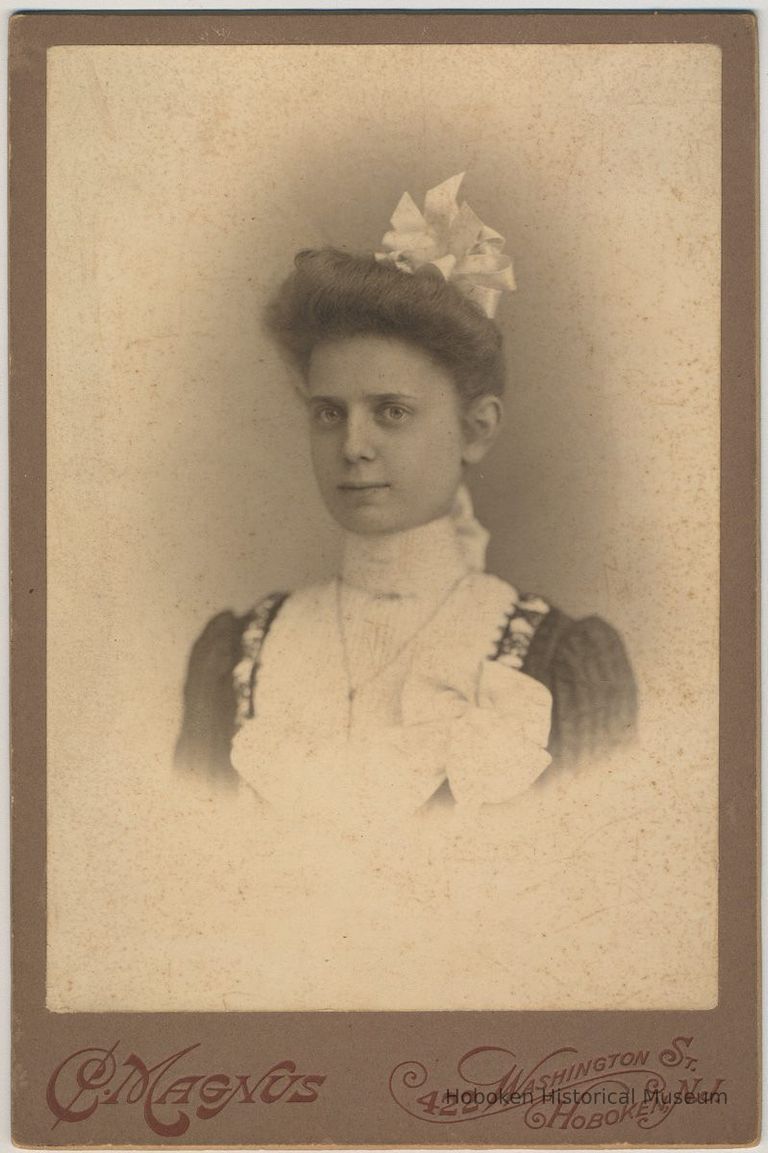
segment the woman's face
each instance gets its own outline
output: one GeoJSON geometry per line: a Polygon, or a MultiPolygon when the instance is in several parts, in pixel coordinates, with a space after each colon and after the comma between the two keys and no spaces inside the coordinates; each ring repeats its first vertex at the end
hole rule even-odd
{"type": "Polygon", "coordinates": [[[331,515],[346,529],[361,534],[389,533],[411,528],[448,514],[461,481],[465,456],[465,435],[459,396],[450,374],[417,347],[396,338],[362,335],[317,345],[312,354],[307,384],[313,466],[320,490],[331,515]]]}

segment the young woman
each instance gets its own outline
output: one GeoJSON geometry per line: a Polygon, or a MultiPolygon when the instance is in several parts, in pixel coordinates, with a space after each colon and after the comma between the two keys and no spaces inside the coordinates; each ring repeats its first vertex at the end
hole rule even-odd
{"type": "Polygon", "coordinates": [[[309,423],[312,462],[323,501],[344,531],[343,556],[337,578],[311,587],[266,595],[247,614],[221,613],[208,624],[192,650],[184,694],[184,717],[176,761],[243,790],[276,813],[385,819],[513,806],[547,780],[593,761],[632,737],[636,710],[635,685],[622,642],[612,627],[596,616],[579,621],[484,570],[486,534],[473,517],[464,478],[491,447],[501,421],[504,365],[500,332],[492,318],[499,295],[514,282],[498,236],[455,200],[459,177],[428,193],[425,216],[404,196],[379,254],[356,256],[332,249],[302,252],[268,313],[269,329],[296,367],[309,423]]]}

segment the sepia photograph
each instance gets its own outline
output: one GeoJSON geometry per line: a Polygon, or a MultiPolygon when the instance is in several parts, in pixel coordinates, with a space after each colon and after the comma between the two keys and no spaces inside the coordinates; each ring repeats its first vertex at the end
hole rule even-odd
{"type": "MultiPolygon", "coordinates": [[[[509,1057],[547,1076],[601,1048],[661,1093],[675,1065],[698,1060],[718,1092],[713,1036],[747,972],[735,925],[732,841],[751,853],[749,756],[738,752],[755,700],[728,655],[749,601],[749,579],[725,568],[743,525],[729,469],[751,466],[750,415],[742,403],[738,437],[727,407],[750,368],[730,368],[736,344],[750,357],[748,253],[734,276],[734,236],[749,244],[748,211],[734,209],[737,162],[747,171],[749,118],[734,136],[736,65],[747,60],[753,28],[693,15],[650,27],[644,17],[489,16],[470,36],[463,18],[437,14],[422,36],[409,16],[194,15],[16,17],[17,237],[26,213],[45,239],[31,294],[15,288],[17,418],[11,434],[41,495],[20,529],[28,627],[17,628],[17,765],[36,765],[17,801],[17,874],[38,887],[16,904],[18,973],[24,907],[34,909],[36,1010],[54,1035],[44,1096],[61,1138],[120,1144],[133,1131],[116,1108],[120,1063],[146,1071],[206,1060],[232,1071],[257,1026],[266,1050],[319,1098],[308,1131],[271,1115],[263,1142],[414,1142],[427,1119],[431,1143],[456,1137],[438,1125],[428,1086],[507,1084],[488,1069],[509,1057]],[[347,1118],[335,1095],[354,1052],[385,1091],[403,1132],[347,1118]]],[[[192,1121],[188,1098],[148,1094],[144,1136],[241,1144],[247,1120],[192,1121]]],[[[521,1136],[550,1144],[575,1138],[533,1101],[521,1136]]],[[[671,1112],[659,1102],[631,1123],[652,1128],[671,1112]]],[[[461,1127],[464,1141],[502,1137],[492,1125],[461,1127]]]]}
{"type": "Polygon", "coordinates": [[[268,46],[234,47],[61,46],[48,51],[48,563],[49,1007],[82,1010],[638,1008],[710,1007],[716,1000],[720,56],[713,45],[268,46]],[[89,877],[87,903],[73,877],[89,877]]]}

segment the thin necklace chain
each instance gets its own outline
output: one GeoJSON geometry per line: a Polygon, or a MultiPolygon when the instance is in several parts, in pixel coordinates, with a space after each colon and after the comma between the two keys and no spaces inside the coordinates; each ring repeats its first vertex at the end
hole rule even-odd
{"type": "Polygon", "coordinates": [[[396,662],[415,640],[434,620],[469,574],[464,572],[450,587],[434,608],[428,615],[384,663],[371,674],[354,684],[352,674],[342,607],[342,591],[343,583],[340,577],[336,577],[336,604],[338,629],[340,638],[345,675],[347,683],[349,708],[348,717],[348,730],[351,730],[354,700],[362,689],[371,683],[396,662]]]}

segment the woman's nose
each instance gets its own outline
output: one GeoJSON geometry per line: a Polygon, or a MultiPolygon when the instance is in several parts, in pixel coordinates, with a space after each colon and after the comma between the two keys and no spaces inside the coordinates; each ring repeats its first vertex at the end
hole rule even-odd
{"type": "Polygon", "coordinates": [[[353,463],[361,459],[373,459],[376,454],[374,432],[371,422],[365,414],[356,414],[350,411],[346,424],[343,445],[343,455],[348,462],[353,463]]]}

